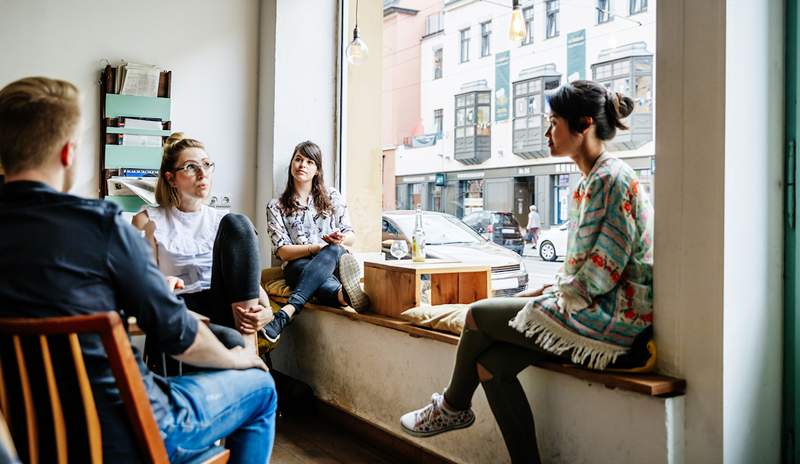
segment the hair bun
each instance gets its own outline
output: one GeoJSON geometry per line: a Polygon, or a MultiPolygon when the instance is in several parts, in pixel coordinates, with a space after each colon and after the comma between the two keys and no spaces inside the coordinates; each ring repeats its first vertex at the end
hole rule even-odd
{"type": "Polygon", "coordinates": [[[619,114],[619,118],[623,119],[630,115],[633,111],[634,107],[634,101],[630,98],[619,92],[615,92],[615,96],[618,103],[617,110],[619,114]]]}
{"type": "Polygon", "coordinates": [[[172,146],[185,139],[187,138],[183,132],[173,132],[167,139],[164,144],[164,148],[166,149],[172,146]]]}

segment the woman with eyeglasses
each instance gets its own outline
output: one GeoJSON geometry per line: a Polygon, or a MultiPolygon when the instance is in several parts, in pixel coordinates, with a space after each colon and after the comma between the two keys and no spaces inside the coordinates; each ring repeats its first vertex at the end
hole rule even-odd
{"type": "Polygon", "coordinates": [[[188,308],[210,318],[213,324],[233,328],[245,336],[243,340],[236,332],[217,327],[211,327],[223,343],[230,347],[243,344],[255,350],[255,333],[273,319],[266,294],[260,285],[260,264],[255,230],[248,217],[209,207],[206,203],[211,191],[212,175],[215,165],[209,157],[202,143],[178,132],[172,134],[165,143],[156,190],[157,207],[146,207],[133,218],[133,225],[144,232],[145,237],[151,244],[158,266],[167,278],[168,286],[184,299],[188,308]]]}

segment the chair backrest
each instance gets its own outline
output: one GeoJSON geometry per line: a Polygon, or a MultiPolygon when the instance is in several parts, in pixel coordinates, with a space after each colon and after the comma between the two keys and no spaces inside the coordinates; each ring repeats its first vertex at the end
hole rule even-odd
{"type": "Polygon", "coordinates": [[[75,462],[102,463],[102,442],[100,424],[90,383],[85,366],[78,338],[80,334],[95,334],[100,336],[142,456],[150,462],[168,462],[166,451],[147,396],[141,376],[118,312],[110,311],[86,316],[22,319],[0,318],[0,408],[5,416],[21,460],[29,464],[75,462]]]}

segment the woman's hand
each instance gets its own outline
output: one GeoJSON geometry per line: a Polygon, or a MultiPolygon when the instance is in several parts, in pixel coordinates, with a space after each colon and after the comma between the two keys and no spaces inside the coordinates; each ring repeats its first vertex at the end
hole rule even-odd
{"type": "Polygon", "coordinates": [[[338,230],[335,230],[330,233],[322,237],[325,242],[332,245],[341,245],[345,239],[345,235],[338,230]]]}
{"type": "Polygon", "coordinates": [[[178,289],[184,289],[184,281],[178,277],[172,276],[166,276],[166,281],[169,289],[173,292],[178,289]]]}
{"type": "Polygon", "coordinates": [[[539,289],[524,290],[514,295],[516,297],[536,297],[541,296],[546,289],[552,286],[552,284],[546,284],[539,289]]]}
{"type": "Polygon", "coordinates": [[[272,321],[274,317],[272,311],[268,308],[260,304],[256,304],[247,308],[240,306],[236,306],[234,312],[237,329],[244,334],[251,334],[256,332],[272,321]]]}

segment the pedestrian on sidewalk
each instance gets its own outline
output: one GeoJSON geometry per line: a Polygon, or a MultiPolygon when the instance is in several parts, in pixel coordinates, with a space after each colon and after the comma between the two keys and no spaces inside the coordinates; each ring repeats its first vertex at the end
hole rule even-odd
{"type": "Polygon", "coordinates": [[[538,240],[538,237],[541,226],[541,220],[536,205],[530,205],[529,210],[527,229],[528,233],[528,240],[530,241],[533,248],[536,248],[538,240]]]}

